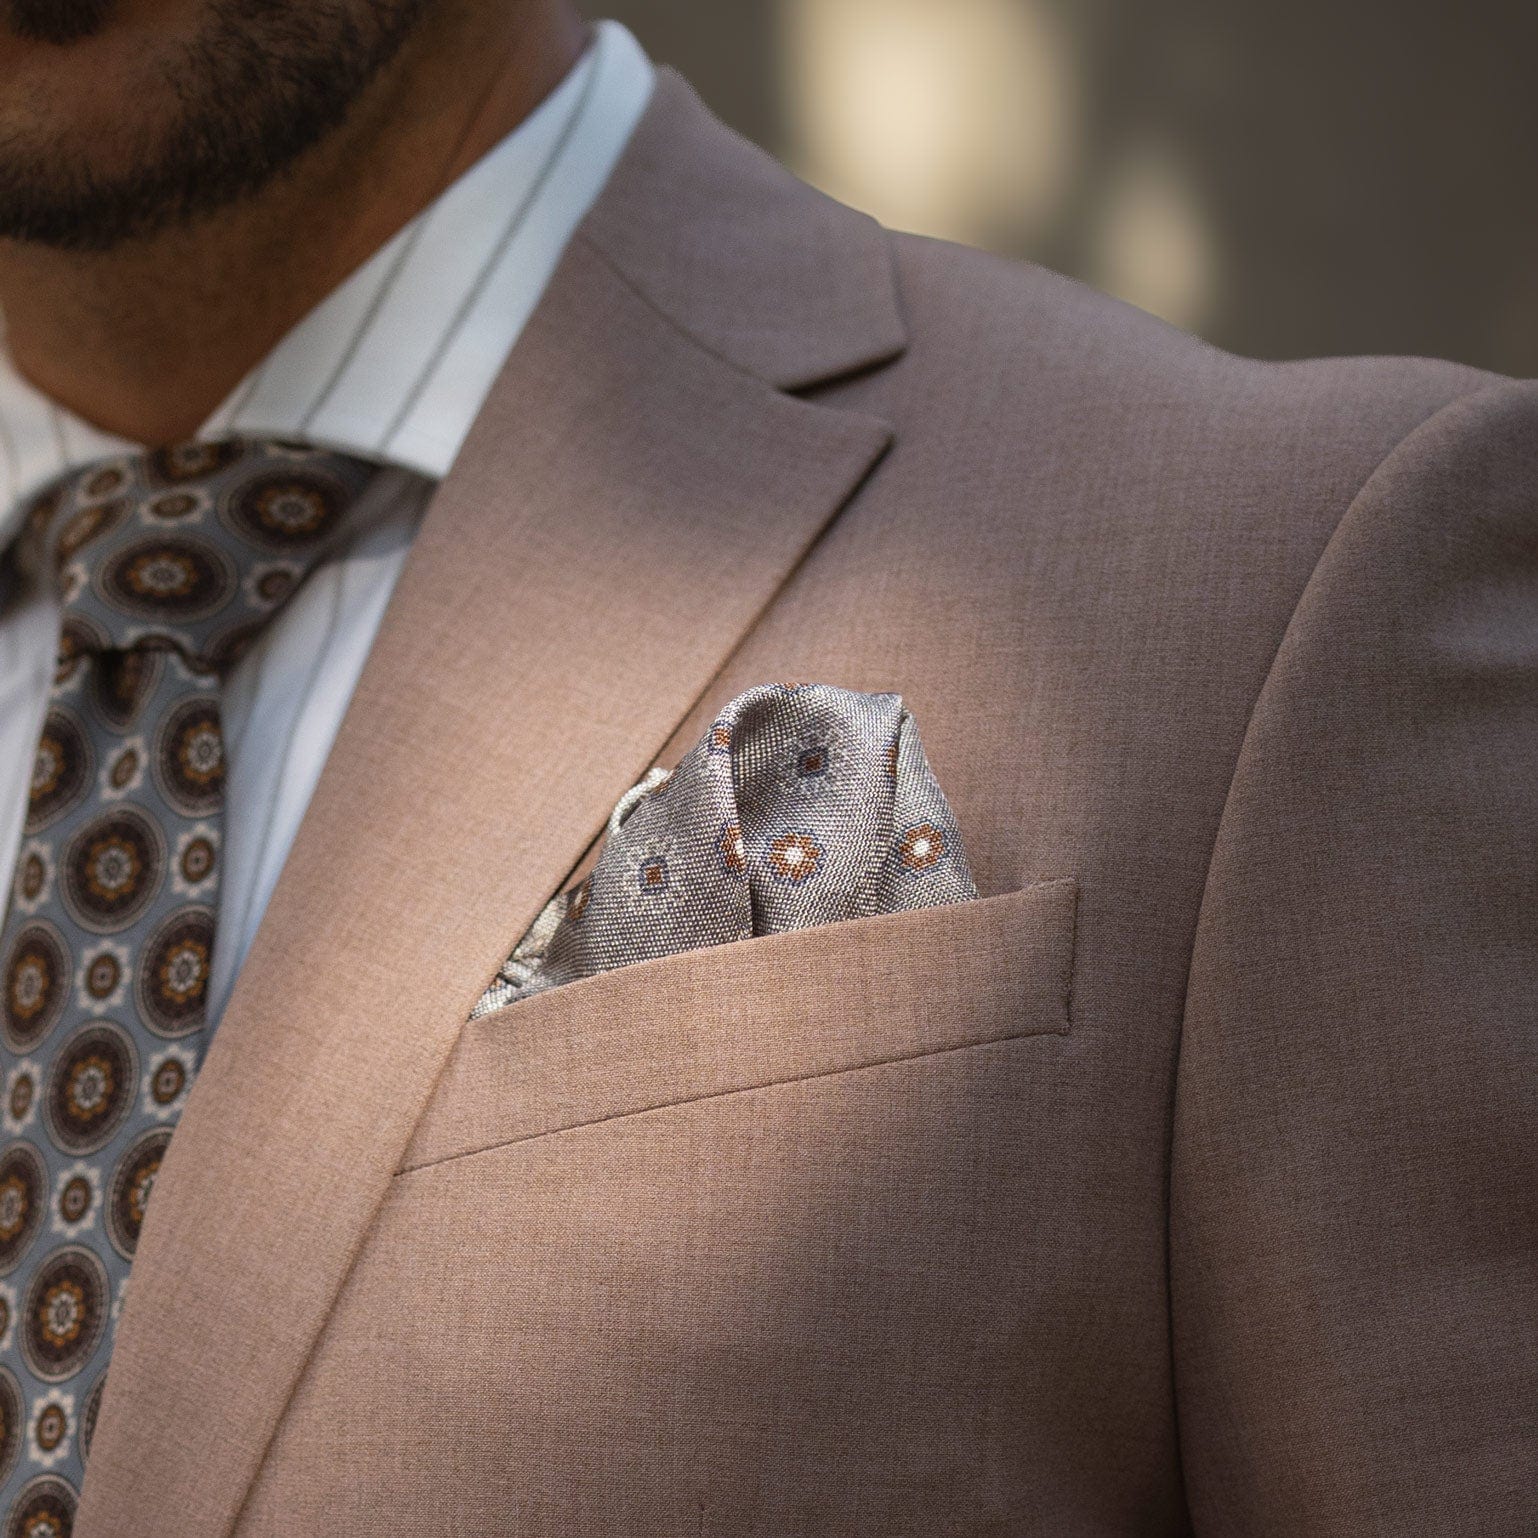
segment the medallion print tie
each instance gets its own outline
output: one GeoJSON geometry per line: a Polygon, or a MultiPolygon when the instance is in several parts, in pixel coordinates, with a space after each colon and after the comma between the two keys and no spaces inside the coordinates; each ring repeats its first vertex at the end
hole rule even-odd
{"type": "Polygon", "coordinates": [[[33,504],[15,554],[17,566],[57,583],[64,607],[57,669],[33,774],[24,835],[0,943],[4,1142],[0,1142],[0,1524],[3,1538],[67,1538],[103,1387],[115,1324],[152,1185],[202,1057],[219,875],[224,776],[220,691],[227,672],[350,522],[377,468],[347,456],[272,442],[201,442],[97,464],[58,483],[33,504]]]}

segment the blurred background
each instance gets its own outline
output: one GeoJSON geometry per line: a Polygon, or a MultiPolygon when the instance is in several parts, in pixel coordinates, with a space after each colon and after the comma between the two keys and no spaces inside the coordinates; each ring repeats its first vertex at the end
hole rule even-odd
{"type": "Polygon", "coordinates": [[[1112,292],[1230,349],[1264,358],[1381,351],[1445,356],[1519,375],[1538,375],[1538,8],[1523,0],[1061,0],[609,0],[597,10],[626,22],[657,60],[679,67],[717,113],[821,188],[899,228],[935,234],[1043,263],[1112,292]]]}

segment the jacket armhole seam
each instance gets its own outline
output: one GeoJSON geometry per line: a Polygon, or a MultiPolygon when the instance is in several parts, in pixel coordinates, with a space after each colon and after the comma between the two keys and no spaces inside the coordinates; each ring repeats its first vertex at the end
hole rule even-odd
{"type": "Polygon", "coordinates": [[[1283,627],[1246,718],[1208,854],[1186,965],[1186,982],[1170,1067],[1164,1158],[1164,1241],[1165,1291],[1173,1425],[1177,1457],[1179,1463],[1178,1380],[1175,1369],[1173,1275],[1172,1257],[1173,1167],[1180,1075],[1189,1006],[1189,988],[1211,882],[1213,864],[1253,724],[1299,612],[1343,526],[1385,469],[1413,439],[1451,407],[1466,405],[1471,399],[1496,395],[1520,381],[1505,379],[1461,391],[1441,401],[1404,432],[1376,462],[1342,507],[1341,514],[1325,539],[1283,627]]]}

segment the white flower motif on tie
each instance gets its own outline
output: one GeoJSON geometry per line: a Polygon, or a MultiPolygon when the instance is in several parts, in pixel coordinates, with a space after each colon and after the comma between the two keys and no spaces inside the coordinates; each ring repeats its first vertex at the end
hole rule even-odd
{"type": "Polygon", "coordinates": [[[76,972],[75,984],[79,1008],[94,1013],[114,1009],[123,1002],[131,976],[131,960],[127,947],[103,939],[86,952],[76,972]]]}
{"type": "Polygon", "coordinates": [[[86,588],[89,578],[84,563],[76,561],[68,564],[60,575],[59,584],[60,597],[63,603],[72,604],[86,588]]]}
{"type": "Polygon", "coordinates": [[[6,1076],[3,1118],[5,1131],[12,1137],[21,1135],[34,1119],[37,1113],[41,1068],[35,1060],[24,1059],[17,1062],[6,1076]]]}
{"type": "Polygon", "coordinates": [[[141,1084],[141,1105],[144,1115],[158,1121],[168,1120],[180,1114],[191,1086],[196,1069],[196,1061],[192,1053],[181,1047],[171,1046],[151,1058],[141,1084]]]}
{"type": "Polygon", "coordinates": [[[212,823],[199,822],[179,835],[171,870],[173,890],[180,896],[210,897],[216,883],[220,842],[220,832],[212,823]]]}
{"type": "Polygon", "coordinates": [[[102,767],[98,777],[100,798],[106,802],[115,801],[131,795],[142,786],[148,761],[148,749],[144,738],[139,735],[125,738],[102,767]]]}
{"type": "Polygon", "coordinates": [[[78,1161],[61,1171],[55,1182],[50,1230],[73,1239],[94,1227],[101,1196],[100,1172],[93,1166],[78,1161]]]}
{"type": "Polygon", "coordinates": [[[52,848],[45,840],[32,839],[25,844],[19,857],[12,895],[13,904],[18,913],[33,914],[52,896],[56,870],[52,848]]]}
{"type": "Polygon", "coordinates": [[[75,1401],[74,1395],[52,1388],[34,1401],[28,1425],[28,1455],[31,1462],[43,1468],[50,1468],[66,1456],[76,1430],[75,1401]]]}

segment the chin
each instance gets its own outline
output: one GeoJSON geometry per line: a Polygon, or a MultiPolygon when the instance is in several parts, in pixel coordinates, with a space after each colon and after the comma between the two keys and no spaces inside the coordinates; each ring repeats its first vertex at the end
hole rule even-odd
{"type": "Polygon", "coordinates": [[[0,153],[10,156],[24,149],[48,157],[62,151],[72,160],[122,156],[122,145],[143,141],[175,114],[177,99],[165,58],[115,31],[63,46],[32,41],[0,27],[0,153]]]}

